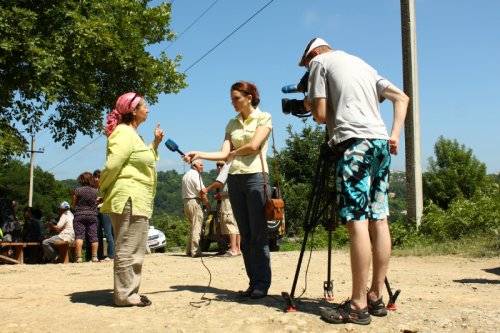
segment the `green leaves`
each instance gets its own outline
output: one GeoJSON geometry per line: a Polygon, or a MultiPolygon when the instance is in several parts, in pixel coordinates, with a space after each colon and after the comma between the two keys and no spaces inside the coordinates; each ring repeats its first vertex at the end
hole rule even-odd
{"type": "MultiPolygon", "coordinates": [[[[148,6],[149,1],[121,0],[86,1],[72,0],[61,2],[45,1],[14,0],[0,3],[0,116],[0,120],[14,128],[14,122],[20,122],[27,127],[41,128],[48,127],[54,140],[66,147],[72,145],[79,133],[92,136],[101,132],[103,115],[113,107],[117,97],[127,91],[139,91],[152,103],[156,103],[159,93],[176,93],[186,86],[184,73],[177,73],[180,57],[169,58],[163,53],[158,56],[149,54],[145,49],[149,45],[172,39],[173,34],[168,27],[170,20],[170,4],[162,3],[155,7],[148,6]]],[[[20,153],[27,148],[20,135],[2,131],[0,135],[0,142],[13,141],[25,149],[1,149],[4,158],[20,153]]]]}
{"type": "Polygon", "coordinates": [[[436,143],[434,148],[436,159],[430,158],[429,161],[428,172],[424,174],[424,191],[426,198],[431,200],[441,207],[446,209],[453,199],[462,197],[469,199],[480,189],[484,186],[486,178],[486,165],[473,156],[472,149],[467,149],[464,145],[460,145],[456,140],[451,141],[446,139],[441,136],[436,143]]]}

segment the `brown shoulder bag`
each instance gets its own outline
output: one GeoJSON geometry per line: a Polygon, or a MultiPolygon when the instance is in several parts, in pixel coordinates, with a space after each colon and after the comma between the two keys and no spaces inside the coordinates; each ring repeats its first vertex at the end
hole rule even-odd
{"type": "Polygon", "coordinates": [[[264,180],[265,202],[265,217],[267,221],[282,220],[284,213],[284,202],[281,198],[279,184],[279,177],[278,168],[274,146],[274,135],[272,131],[273,144],[273,148],[275,164],[276,171],[277,185],[277,198],[270,198],[269,194],[263,160],[262,151],[260,152],[260,156],[262,167],[262,172],[264,180]]]}

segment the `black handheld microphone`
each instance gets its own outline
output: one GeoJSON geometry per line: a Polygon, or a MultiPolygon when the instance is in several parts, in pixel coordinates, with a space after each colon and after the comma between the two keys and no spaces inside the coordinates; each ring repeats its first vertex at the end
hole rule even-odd
{"type": "Polygon", "coordinates": [[[179,149],[177,144],[173,141],[171,139],[167,139],[167,141],[165,143],[166,147],[173,152],[177,152],[182,156],[186,155],[179,149]]]}

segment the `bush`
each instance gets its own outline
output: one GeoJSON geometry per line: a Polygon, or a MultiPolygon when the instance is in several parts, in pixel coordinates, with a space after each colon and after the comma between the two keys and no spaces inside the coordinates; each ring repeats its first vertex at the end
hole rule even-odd
{"type": "MultiPolygon", "coordinates": [[[[308,243],[306,248],[310,250],[311,242],[312,242],[314,250],[323,250],[328,248],[328,232],[323,226],[319,225],[314,230],[310,232],[307,241],[308,243]]],[[[349,243],[349,238],[347,229],[344,225],[340,225],[333,231],[332,236],[332,248],[337,249],[346,247],[349,243]]],[[[281,251],[291,251],[300,250],[305,237],[304,231],[302,231],[294,238],[289,240],[285,240],[285,242],[280,248],[281,251]]]]}
{"type": "Polygon", "coordinates": [[[420,238],[417,232],[415,223],[406,222],[405,218],[401,218],[394,222],[389,224],[393,248],[396,248],[406,246],[410,246],[420,242],[420,238]]]}
{"type": "Polygon", "coordinates": [[[432,203],[426,207],[421,226],[420,233],[431,238],[435,241],[439,242],[449,240],[456,240],[466,236],[485,234],[489,234],[493,238],[497,237],[500,230],[500,200],[498,192],[494,195],[488,195],[481,193],[477,194],[470,200],[459,198],[451,202],[449,208],[445,211],[432,203]]]}
{"type": "Polygon", "coordinates": [[[189,235],[189,223],[186,219],[165,214],[155,216],[151,219],[150,223],[156,227],[154,228],[161,230],[165,233],[167,240],[167,249],[170,249],[178,247],[184,250],[187,243],[189,235]]]}

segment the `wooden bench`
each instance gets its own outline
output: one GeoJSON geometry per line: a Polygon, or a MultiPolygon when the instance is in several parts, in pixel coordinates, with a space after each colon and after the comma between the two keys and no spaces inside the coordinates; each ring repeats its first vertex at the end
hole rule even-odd
{"type": "Polygon", "coordinates": [[[7,262],[11,263],[22,264],[24,263],[24,253],[23,249],[26,247],[31,246],[41,246],[41,243],[35,242],[0,242],[0,247],[8,246],[13,248],[14,250],[14,257],[12,258],[4,255],[0,255],[0,259],[7,262]]]}
{"type": "Polygon", "coordinates": [[[75,252],[75,247],[74,243],[70,243],[66,241],[58,241],[50,244],[54,245],[58,248],[59,258],[59,262],[65,264],[71,261],[74,262],[76,257],[75,252]]]}

